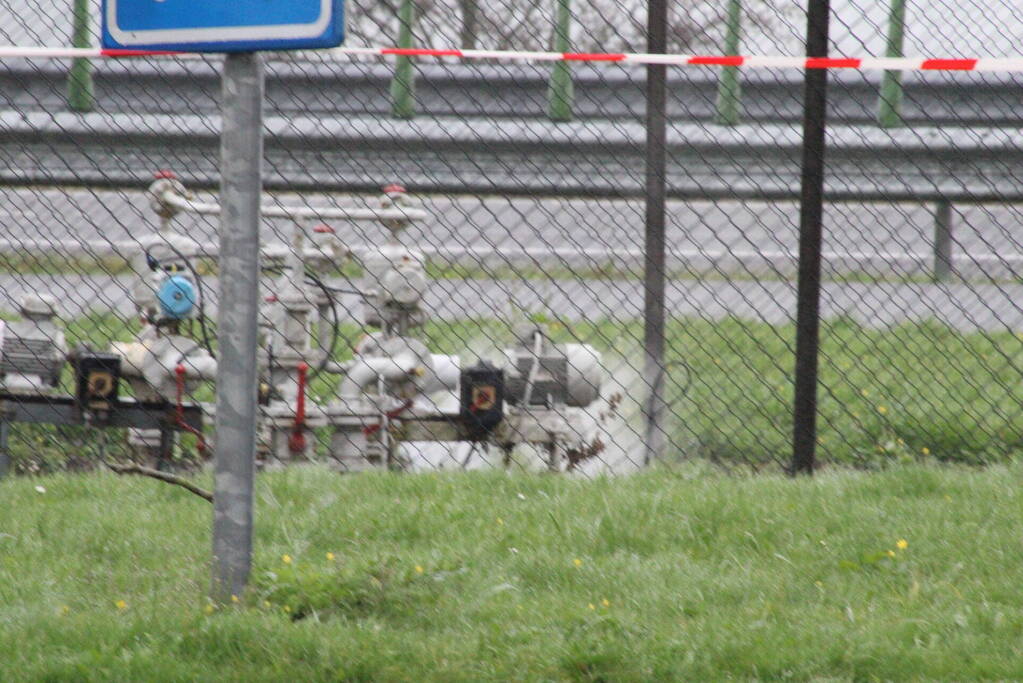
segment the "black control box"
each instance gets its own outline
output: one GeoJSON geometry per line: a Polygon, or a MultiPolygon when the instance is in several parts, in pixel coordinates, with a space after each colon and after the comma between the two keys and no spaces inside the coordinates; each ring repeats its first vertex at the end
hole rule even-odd
{"type": "Polygon", "coordinates": [[[121,374],[121,359],[118,355],[82,349],[78,349],[71,357],[75,377],[76,389],[75,397],[79,410],[94,412],[106,412],[112,410],[118,400],[119,386],[121,374]]]}
{"type": "Polygon", "coordinates": [[[482,440],[500,424],[504,416],[505,384],[504,371],[482,360],[475,366],[465,369],[461,373],[461,405],[460,414],[467,437],[473,440],[482,440]]]}

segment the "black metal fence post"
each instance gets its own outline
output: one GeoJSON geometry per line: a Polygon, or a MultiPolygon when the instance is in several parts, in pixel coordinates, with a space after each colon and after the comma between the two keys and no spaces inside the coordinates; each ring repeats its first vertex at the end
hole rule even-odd
{"type": "MultiPolygon", "coordinates": [[[[821,281],[822,218],[825,151],[827,88],[828,71],[824,69],[807,69],[805,76],[804,118],[798,290],[792,473],[812,474],[815,465],[819,335],[819,310],[821,281]]],[[[809,0],[806,48],[808,57],[826,57],[828,53],[828,38],[830,18],[830,0],[809,0]]]]}
{"type": "MultiPolygon", "coordinates": [[[[664,418],[665,284],[666,110],[666,67],[662,65],[648,65],[646,77],[646,184],[644,306],[644,374],[650,386],[650,396],[646,407],[645,460],[647,464],[663,456],[665,448],[664,418]]],[[[648,52],[653,53],[665,53],[667,46],[667,0],[650,0],[648,7],[648,52]]]]}

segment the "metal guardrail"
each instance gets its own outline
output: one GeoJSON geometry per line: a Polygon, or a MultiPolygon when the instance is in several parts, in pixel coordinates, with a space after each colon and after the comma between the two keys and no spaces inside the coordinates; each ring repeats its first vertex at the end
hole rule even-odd
{"type": "MultiPolygon", "coordinates": [[[[398,176],[411,191],[425,192],[560,196],[643,196],[644,132],[640,123],[452,120],[397,121],[374,118],[295,117],[266,119],[267,188],[301,191],[375,191],[398,176]]],[[[208,188],[218,186],[219,118],[205,116],[18,113],[0,111],[0,181],[10,184],[147,186],[155,168],[187,169],[187,185],[208,188]]],[[[1011,129],[956,130],[940,129],[885,131],[835,126],[829,135],[827,196],[830,201],[1023,202],[1023,131],[1011,129]]],[[[789,199],[798,196],[800,140],[798,129],[784,124],[714,128],[696,124],[678,124],[669,130],[667,180],[669,197],[720,199],[789,199]]]]}
{"type": "MultiPolygon", "coordinates": [[[[423,118],[440,117],[502,119],[547,119],[549,67],[529,65],[453,64],[441,65],[424,62],[417,67],[416,106],[423,118]]],[[[274,61],[267,66],[267,115],[391,116],[392,104],[389,88],[394,74],[392,65],[381,63],[322,63],[274,61]]],[[[154,64],[94,63],[95,110],[113,113],[135,111],[176,114],[219,112],[219,68],[217,60],[154,64]]],[[[1005,75],[905,74],[902,119],[909,125],[997,126],[1023,126],[1023,113],[1018,106],[1013,78],[1005,75]]],[[[573,116],[575,120],[639,120],[644,116],[643,71],[606,66],[576,66],[573,71],[573,116]]],[[[68,110],[65,98],[67,66],[60,63],[10,63],[0,73],[0,108],[55,112],[68,110]]],[[[796,72],[750,72],[741,73],[742,101],[740,120],[749,123],[800,122],[802,114],[802,82],[796,72]]],[[[710,122],[715,119],[719,72],[699,69],[669,72],[667,115],[671,121],[710,122]]],[[[878,74],[834,73],[829,88],[829,120],[836,124],[877,125],[878,74]]]]}

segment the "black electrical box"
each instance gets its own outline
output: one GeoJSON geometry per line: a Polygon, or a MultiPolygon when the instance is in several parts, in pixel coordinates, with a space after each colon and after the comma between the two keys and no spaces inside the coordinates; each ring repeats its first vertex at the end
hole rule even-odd
{"type": "Polygon", "coordinates": [[[87,350],[78,349],[71,358],[74,369],[76,386],[76,401],[80,410],[92,412],[106,412],[112,410],[117,401],[121,371],[121,359],[118,355],[87,350]]]}
{"type": "Polygon", "coordinates": [[[482,440],[495,429],[503,419],[505,390],[504,371],[484,361],[480,361],[478,364],[461,372],[461,418],[469,439],[482,440]]]}

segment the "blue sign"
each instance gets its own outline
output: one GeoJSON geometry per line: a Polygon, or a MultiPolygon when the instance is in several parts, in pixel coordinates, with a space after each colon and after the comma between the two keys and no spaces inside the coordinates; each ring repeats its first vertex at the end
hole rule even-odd
{"type": "Polygon", "coordinates": [[[105,49],[205,52],[224,52],[335,47],[341,44],[344,36],[343,0],[103,0],[102,15],[102,42],[105,49]]]}

